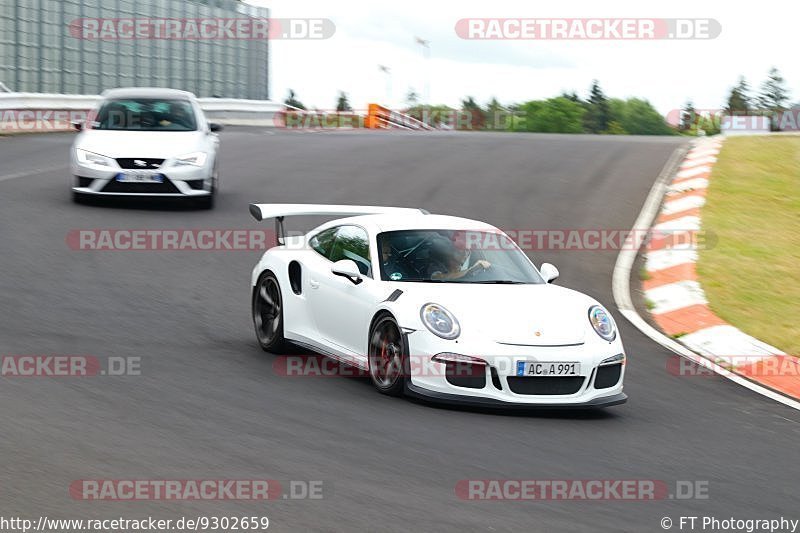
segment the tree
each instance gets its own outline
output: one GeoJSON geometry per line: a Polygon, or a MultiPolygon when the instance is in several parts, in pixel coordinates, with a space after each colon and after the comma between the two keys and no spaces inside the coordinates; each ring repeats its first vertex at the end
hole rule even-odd
{"type": "Polygon", "coordinates": [[[600,133],[607,130],[610,119],[610,114],[608,100],[601,89],[597,80],[593,80],[590,91],[590,95],[587,104],[587,112],[585,116],[585,125],[588,132],[595,133],[600,133]]]}
{"type": "Polygon", "coordinates": [[[499,130],[504,130],[508,129],[508,112],[498,101],[494,96],[486,106],[486,114],[488,118],[488,128],[499,130]]]}
{"type": "Polygon", "coordinates": [[[297,101],[295,90],[289,89],[287,97],[284,102],[287,106],[289,106],[303,110],[306,110],[306,108],[298,99],[297,101]]]}
{"type": "Polygon", "coordinates": [[[617,99],[609,99],[610,114],[623,130],[630,134],[637,135],[669,135],[674,134],[674,130],[667,124],[663,116],[646,100],[635,98],[625,100],[617,99]]]}
{"type": "Polygon", "coordinates": [[[684,106],[681,112],[680,120],[679,129],[683,131],[689,131],[696,122],[697,114],[692,101],[688,100],[684,106]]]}
{"type": "Polygon", "coordinates": [[[743,76],[741,76],[736,86],[733,87],[729,96],[725,110],[728,115],[747,115],[750,111],[750,99],[748,94],[749,90],[748,84],[743,76]]]}
{"type": "Polygon", "coordinates": [[[349,102],[348,97],[346,93],[340,90],[337,101],[336,112],[352,112],[353,110],[349,102]]]}
{"type": "Polygon", "coordinates": [[[785,80],[780,74],[777,68],[774,67],[770,69],[767,80],[762,85],[761,92],[758,98],[759,105],[762,109],[774,112],[783,110],[788,99],[788,93],[785,80]]]}
{"type": "MultiPolygon", "coordinates": [[[[485,124],[485,111],[477,104],[472,96],[469,96],[462,100],[462,105],[461,109],[468,123],[467,129],[471,129],[475,130],[484,128],[485,124]]],[[[460,126],[464,126],[462,123],[460,126]]]]}
{"type": "Polygon", "coordinates": [[[583,133],[583,117],[586,111],[581,105],[567,98],[561,96],[542,101],[531,101],[522,105],[521,109],[525,113],[523,129],[527,131],[557,133],[583,133]]]}
{"type": "Polygon", "coordinates": [[[762,84],[760,93],[758,97],[758,104],[762,112],[766,113],[772,117],[772,127],[773,131],[779,131],[781,128],[779,123],[781,113],[787,109],[785,105],[788,99],[788,92],[784,78],[781,76],[777,68],[773,67],[769,71],[767,80],[762,84]]]}

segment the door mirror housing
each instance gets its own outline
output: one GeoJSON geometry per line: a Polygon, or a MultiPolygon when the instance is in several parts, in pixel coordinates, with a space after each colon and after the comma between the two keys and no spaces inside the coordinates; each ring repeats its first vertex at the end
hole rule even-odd
{"type": "Polygon", "coordinates": [[[83,121],[77,120],[76,121],[72,121],[71,124],[72,128],[78,131],[82,131],[83,127],[83,121]]]}
{"type": "Polygon", "coordinates": [[[215,123],[209,123],[209,128],[210,132],[219,132],[223,130],[223,126],[221,124],[215,123]]]}
{"type": "Polygon", "coordinates": [[[549,263],[543,263],[540,268],[540,272],[543,278],[546,283],[551,283],[559,277],[559,272],[557,268],[553,265],[549,263]]]}
{"type": "Polygon", "coordinates": [[[333,264],[330,271],[335,275],[347,278],[354,284],[360,284],[363,280],[362,274],[361,274],[355,261],[348,259],[341,259],[333,264]]]}

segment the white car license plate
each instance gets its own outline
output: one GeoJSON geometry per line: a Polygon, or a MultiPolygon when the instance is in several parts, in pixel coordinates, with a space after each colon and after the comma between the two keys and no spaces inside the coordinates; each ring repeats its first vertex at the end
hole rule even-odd
{"type": "Polygon", "coordinates": [[[142,171],[136,171],[134,172],[126,172],[118,174],[116,178],[117,182],[138,183],[163,183],[163,176],[157,173],[142,171]]]}
{"type": "Polygon", "coordinates": [[[557,377],[568,376],[579,376],[581,371],[581,364],[577,362],[536,362],[518,361],[516,376],[542,377],[547,376],[557,377]]]}

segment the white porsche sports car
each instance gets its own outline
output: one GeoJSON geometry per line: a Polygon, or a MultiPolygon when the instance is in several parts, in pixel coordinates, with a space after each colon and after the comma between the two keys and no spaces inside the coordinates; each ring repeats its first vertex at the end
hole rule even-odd
{"type": "Polygon", "coordinates": [[[417,396],[436,401],[494,407],[601,407],[624,403],[623,383],[626,355],[613,318],[596,300],[578,292],[551,284],[559,275],[555,266],[545,263],[539,270],[505,233],[488,224],[463,218],[431,214],[419,209],[388,207],[297,204],[252,204],[249,211],[258,220],[275,218],[279,244],[265,252],[252,272],[252,311],[258,342],[264,350],[278,354],[287,341],[365,370],[377,390],[385,394],[417,396]],[[298,237],[284,238],[284,217],[314,215],[341,217],[298,237]]]}

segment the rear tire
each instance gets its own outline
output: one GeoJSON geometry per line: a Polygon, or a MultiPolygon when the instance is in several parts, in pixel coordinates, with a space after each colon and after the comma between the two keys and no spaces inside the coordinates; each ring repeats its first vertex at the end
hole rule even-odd
{"type": "Polygon", "coordinates": [[[280,351],[287,345],[283,335],[284,331],[283,322],[283,306],[281,290],[278,280],[271,271],[265,271],[260,277],[254,289],[252,299],[252,312],[256,335],[259,344],[264,351],[275,353],[280,351]]]}
{"type": "Polygon", "coordinates": [[[401,396],[404,391],[406,379],[406,364],[407,352],[403,335],[400,328],[395,319],[391,315],[385,314],[376,319],[370,331],[368,350],[368,371],[370,379],[374,386],[380,393],[392,396],[401,396]]]}

